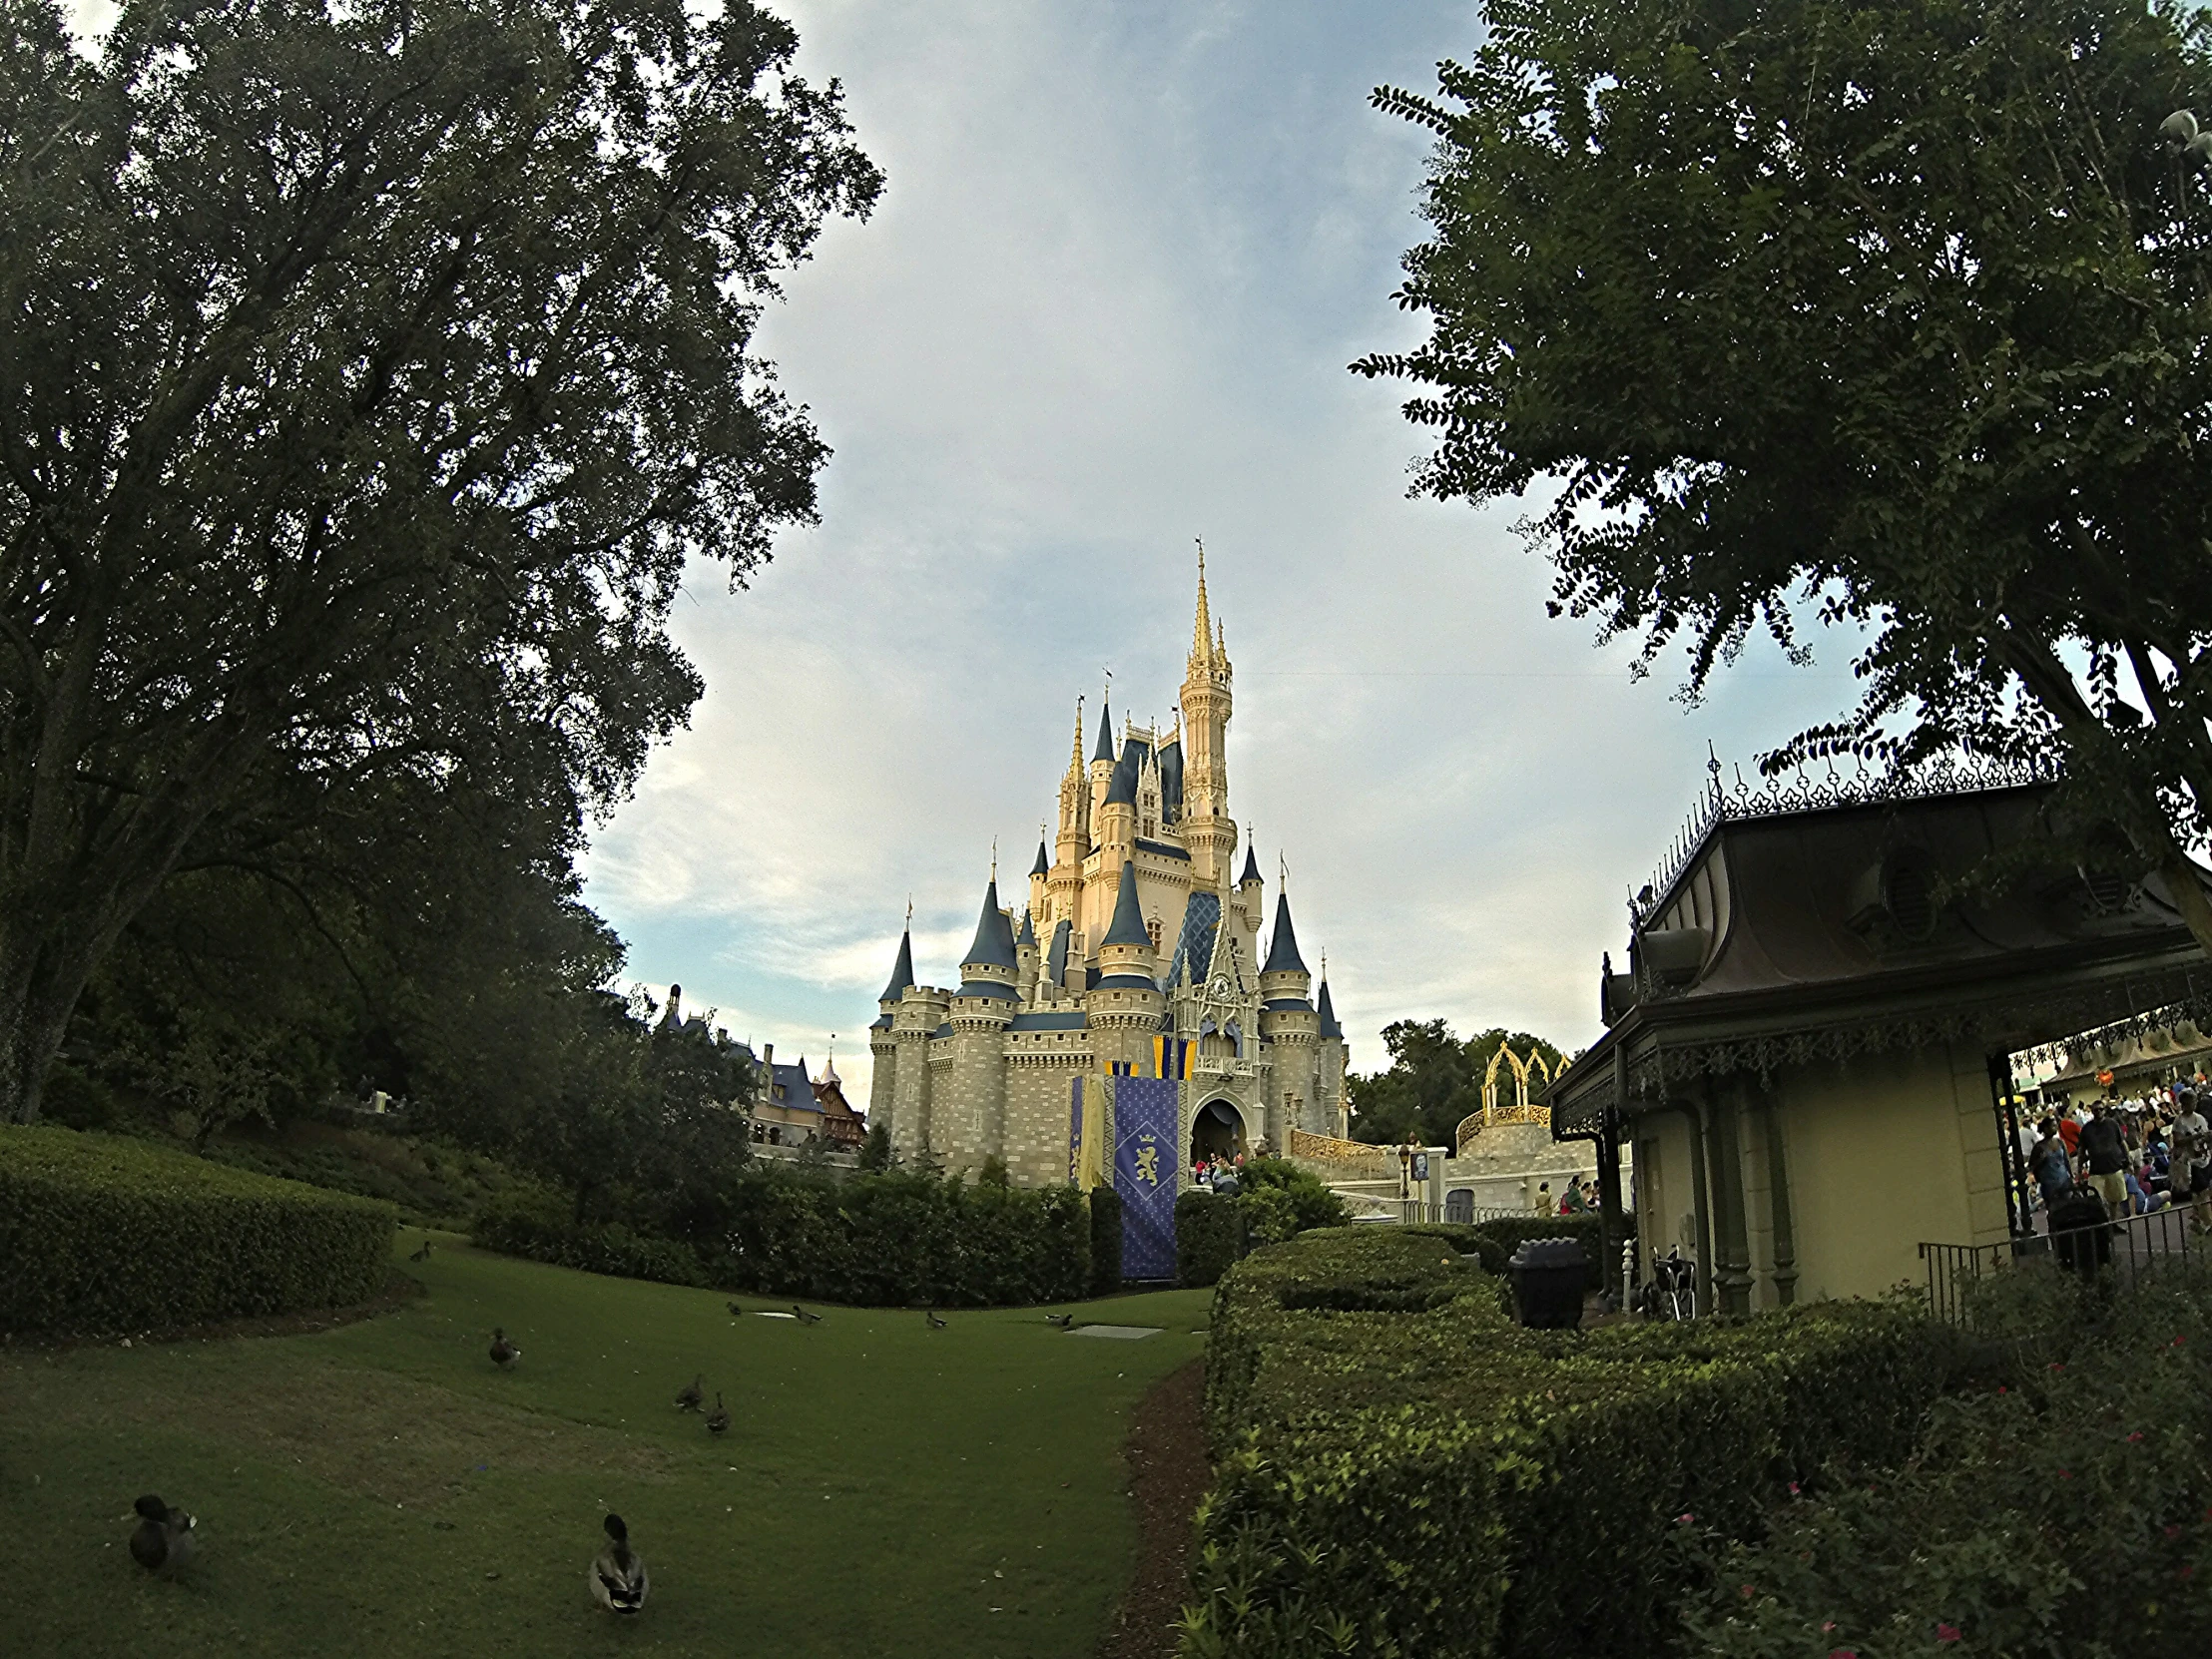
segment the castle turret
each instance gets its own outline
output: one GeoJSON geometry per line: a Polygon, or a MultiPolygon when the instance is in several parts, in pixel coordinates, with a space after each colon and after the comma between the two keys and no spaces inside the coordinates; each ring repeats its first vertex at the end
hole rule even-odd
{"type": "Polygon", "coordinates": [[[1106,790],[1094,818],[1098,848],[1109,856],[1101,869],[1110,870],[1132,850],[1137,830],[1137,784],[1143,764],[1143,746],[1133,737],[1127,744],[1122,758],[1110,772],[1106,790]]]}
{"type": "Polygon", "coordinates": [[[1245,866],[1237,886],[1238,907],[1244,921],[1244,940],[1250,959],[1257,961],[1257,944],[1264,905],[1264,884],[1252,846],[1248,842],[1245,866]]]}
{"type": "Polygon", "coordinates": [[[1139,902],[1134,862],[1123,862],[1112,920],[1100,947],[1100,977],[1085,999],[1085,1017],[1093,1052],[1103,1070],[1119,1064],[1135,1071],[1146,1065],[1165,1000],[1154,979],[1154,950],[1139,902]]]}
{"type": "Polygon", "coordinates": [[[1313,1128],[1320,1109],[1316,1067],[1319,1024],[1314,1006],[1306,999],[1312,977],[1300,953],[1286,893],[1280,893],[1269,954],[1260,973],[1262,1032],[1272,1046],[1274,1059],[1267,1112],[1266,1134],[1271,1150],[1288,1150],[1290,1128],[1313,1128]]]}
{"type": "Polygon", "coordinates": [[[1348,1048],[1332,1002],[1325,954],[1317,1004],[1318,1036],[1315,1071],[1316,1109],[1311,1127],[1317,1132],[1341,1138],[1349,1135],[1346,1089],[1348,1048]]]}
{"type": "Polygon", "coordinates": [[[1026,1004],[1036,998],[1040,950],[1031,914],[1025,911],[1015,942],[1017,968],[1016,975],[1016,988],[1018,999],[1026,1004]]]}
{"type": "Polygon", "coordinates": [[[1030,916],[1045,915],[1049,880],[1049,867],[1046,841],[1041,837],[1030,875],[1029,884],[1030,888],[1027,912],[1030,916]]]}
{"type": "Polygon", "coordinates": [[[879,1016],[869,1027],[869,1046],[873,1062],[867,1111],[870,1128],[881,1125],[890,1133],[896,1114],[897,1043],[894,1034],[895,1015],[905,990],[913,984],[910,929],[903,931],[890,979],[878,1000],[879,1016]]]}
{"type": "Polygon", "coordinates": [[[975,1169],[1003,1146],[1005,1094],[1004,1037],[1017,1009],[1018,954],[1010,918],[999,905],[994,876],[986,888],[975,937],[961,966],[962,982],[949,1000],[950,1076],[947,1100],[932,1103],[936,1147],[948,1170],[975,1169]]]}
{"type": "Polygon", "coordinates": [[[1123,863],[1112,921],[1100,947],[1100,988],[1154,988],[1154,949],[1139,902],[1134,862],[1123,863]]]}
{"type": "Polygon", "coordinates": [[[1204,554],[1201,544],[1193,642],[1179,699],[1182,718],[1181,747],[1181,837],[1192,852],[1194,881],[1202,887],[1220,884],[1233,854],[1237,838],[1235,824],[1230,820],[1225,731],[1233,713],[1233,671],[1224,645],[1212,627],[1205,581],[1204,554]]]}
{"type": "Polygon", "coordinates": [[[1088,769],[1090,805],[1089,820],[1089,846],[1095,846],[1099,839],[1098,814],[1104,803],[1108,787],[1117,765],[1117,758],[1113,741],[1109,699],[1103,699],[1097,743],[1088,769]]]}

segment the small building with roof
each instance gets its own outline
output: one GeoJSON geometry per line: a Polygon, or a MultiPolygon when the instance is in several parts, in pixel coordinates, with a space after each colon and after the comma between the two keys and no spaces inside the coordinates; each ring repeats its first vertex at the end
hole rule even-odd
{"type": "Polygon", "coordinates": [[[1608,1214],[1619,1225],[1618,1150],[1634,1149],[1633,1205],[1644,1262],[1673,1249],[1696,1262],[1705,1304],[1734,1313],[1921,1282],[1921,1244],[1997,1245],[2030,1229],[2011,1054],[2093,1029],[2119,1034],[2162,1027],[2212,996],[2212,971],[2157,874],[2128,879],[2037,851],[2075,841],[2055,832],[2052,782],[1992,766],[1921,779],[1723,788],[1717,769],[1697,816],[1658,876],[1632,901],[1625,972],[1604,960],[1598,987],[1605,1032],[1547,1090],[1554,1136],[1594,1139],[1608,1214]]]}
{"type": "Polygon", "coordinates": [[[1087,761],[1082,704],[1059,793],[1057,833],[1037,848],[1019,921],[1001,901],[994,868],[958,979],[945,989],[917,982],[910,933],[903,935],[869,1035],[873,1067],[867,1122],[888,1125],[894,1156],[956,1171],[999,1159],[1019,1185],[1096,1181],[1108,1159],[1116,1077],[1176,1080],[1184,1154],[1286,1148],[1293,1129],[1338,1136],[1345,1128],[1346,1043],[1325,978],[1317,991],[1299,946],[1287,895],[1280,893],[1263,953],[1264,883],[1250,845],[1238,872],[1239,825],[1230,817],[1226,738],[1233,702],[1233,672],[1222,631],[1210,615],[1201,555],[1194,634],[1172,731],[1115,725],[1104,707],[1087,761]]]}

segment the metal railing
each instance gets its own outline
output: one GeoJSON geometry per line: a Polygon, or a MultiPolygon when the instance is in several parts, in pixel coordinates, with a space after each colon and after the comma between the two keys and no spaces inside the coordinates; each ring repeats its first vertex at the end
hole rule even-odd
{"type": "Polygon", "coordinates": [[[1962,1327],[1970,1322],[1972,1291],[1983,1280],[2024,1260],[2048,1259],[2087,1278],[2108,1274],[2117,1288],[2130,1288],[2145,1275],[2212,1256],[2212,1241],[2196,1238],[2192,1213],[2187,1207],[2168,1207],[2144,1214],[1982,1245],[1919,1244],[1919,1257],[1925,1263],[1930,1311],[1937,1318],[1962,1327]]]}

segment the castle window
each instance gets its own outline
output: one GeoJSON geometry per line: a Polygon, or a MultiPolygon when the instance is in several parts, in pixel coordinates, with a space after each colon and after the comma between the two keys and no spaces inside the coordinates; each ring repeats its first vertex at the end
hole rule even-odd
{"type": "Polygon", "coordinates": [[[1162,923],[1156,918],[1147,920],[1146,927],[1152,949],[1157,952],[1160,946],[1162,934],[1162,923]]]}

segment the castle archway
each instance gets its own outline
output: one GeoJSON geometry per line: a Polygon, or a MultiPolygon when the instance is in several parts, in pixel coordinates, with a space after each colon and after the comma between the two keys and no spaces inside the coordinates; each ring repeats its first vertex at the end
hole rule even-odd
{"type": "Polygon", "coordinates": [[[1242,1114],[1229,1100],[1217,1098],[1203,1105],[1193,1117],[1191,1156],[1193,1163],[1216,1155],[1230,1161],[1246,1149],[1246,1127],[1242,1114]]]}

